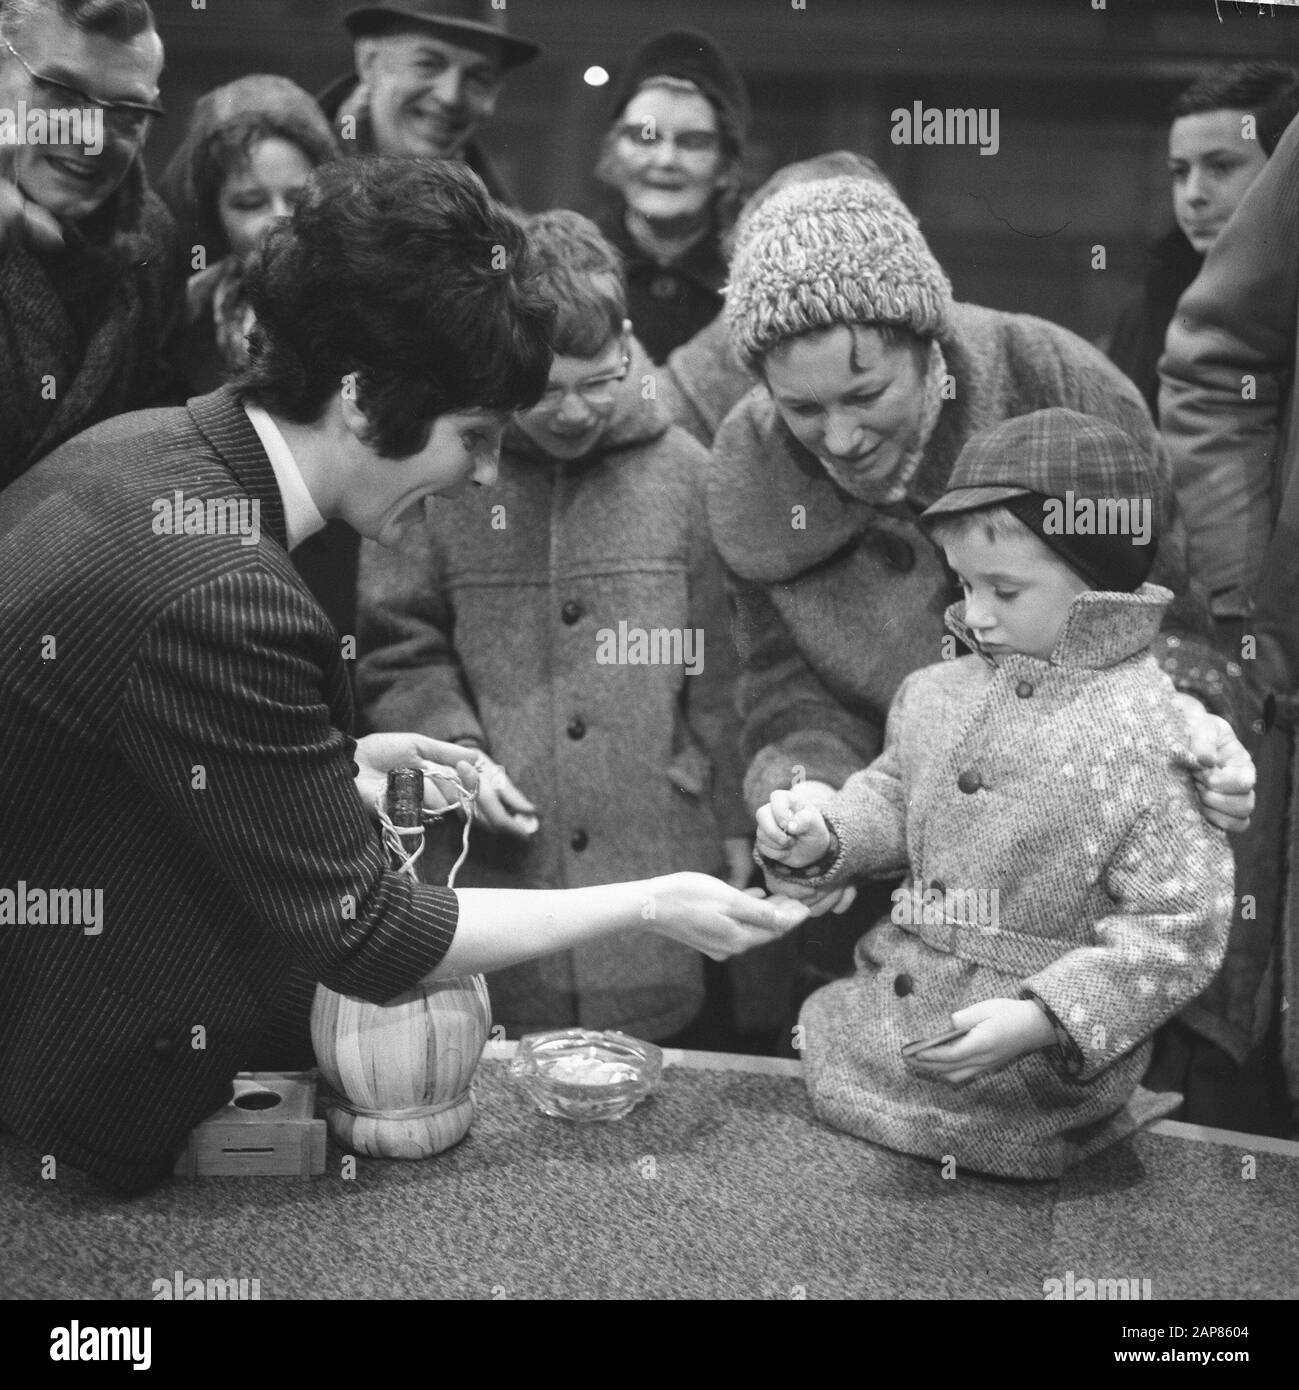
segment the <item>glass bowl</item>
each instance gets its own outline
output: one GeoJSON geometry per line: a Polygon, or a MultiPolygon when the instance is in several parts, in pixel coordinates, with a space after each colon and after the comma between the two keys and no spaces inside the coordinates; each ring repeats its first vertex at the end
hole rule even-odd
{"type": "Polygon", "coordinates": [[[545,1115],[580,1122],[618,1120],[661,1085],[663,1049],[619,1032],[572,1028],[524,1036],[508,1071],[519,1086],[545,1115]]]}

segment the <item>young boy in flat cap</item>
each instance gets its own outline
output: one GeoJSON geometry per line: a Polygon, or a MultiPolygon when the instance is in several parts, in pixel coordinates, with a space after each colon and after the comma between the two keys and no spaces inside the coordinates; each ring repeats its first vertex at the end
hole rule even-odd
{"type": "Polygon", "coordinates": [[[816,1110],[826,1122],[890,1147],[1009,1177],[1049,1177],[1177,1104],[1139,1089],[1155,1029],[1204,988],[1222,962],[1232,908],[1233,866],[1226,840],[1198,812],[1184,722],[1170,681],[1147,651],[1172,594],[1147,582],[1163,500],[1152,464],[1126,433],[1098,418],[1055,407],[1014,418],[970,438],[956,463],[947,493],[924,514],[966,596],[947,612],[947,626],[975,652],[913,673],[891,706],[884,752],[818,809],[791,791],[777,791],[758,813],[758,849],[771,887],[824,909],[847,907],[853,879],[910,872],[891,910],[856,946],[856,973],[811,995],[801,1013],[804,1070],[816,1110]]]}

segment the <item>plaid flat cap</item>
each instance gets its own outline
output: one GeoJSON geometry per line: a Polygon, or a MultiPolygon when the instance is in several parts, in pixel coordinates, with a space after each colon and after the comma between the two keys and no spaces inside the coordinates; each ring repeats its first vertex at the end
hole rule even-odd
{"type": "Polygon", "coordinates": [[[945,494],[922,514],[925,520],[1002,504],[1095,589],[1133,591],[1145,580],[1153,564],[1162,509],[1163,491],[1154,456],[1123,430],[1104,419],[1055,406],[1010,419],[970,437],[957,458],[945,494]]]}
{"type": "Polygon", "coordinates": [[[1129,434],[1104,419],[1069,409],[1054,407],[1011,418],[968,438],[956,461],[945,494],[924,513],[926,517],[973,510],[1029,493],[1055,498],[1073,497],[1092,501],[1158,499],[1163,491],[1154,462],[1129,434]]]}

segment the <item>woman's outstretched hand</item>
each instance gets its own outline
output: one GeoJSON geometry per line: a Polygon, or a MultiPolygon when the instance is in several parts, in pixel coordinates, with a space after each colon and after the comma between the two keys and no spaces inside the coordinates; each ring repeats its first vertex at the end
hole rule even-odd
{"type": "Polygon", "coordinates": [[[759,888],[740,892],[708,874],[684,872],[649,880],[640,913],[645,929],[694,948],[718,962],[781,936],[808,918],[807,907],[787,897],[766,898],[759,888]]]}

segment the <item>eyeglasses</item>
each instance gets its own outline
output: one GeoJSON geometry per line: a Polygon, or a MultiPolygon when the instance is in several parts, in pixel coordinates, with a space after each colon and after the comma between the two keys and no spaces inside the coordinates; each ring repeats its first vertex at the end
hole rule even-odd
{"type": "Polygon", "coordinates": [[[542,396],[539,405],[542,409],[553,410],[558,409],[571,393],[576,393],[589,408],[598,408],[612,404],[615,398],[615,387],[626,379],[630,368],[630,356],[624,352],[620,368],[617,372],[591,378],[571,386],[557,384],[548,386],[542,396]]]}
{"type": "Polygon", "coordinates": [[[720,147],[720,137],[716,132],[703,130],[684,130],[672,135],[662,135],[648,123],[627,122],[619,127],[618,135],[638,149],[647,152],[670,143],[684,153],[713,153],[720,147]]]}
{"type": "Polygon", "coordinates": [[[0,38],[0,42],[27,72],[39,105],[46,110],[81,109],[103,109],[105,129],[124,141],[137,142],[144,137],[152,120],[163,117],[166,112],[159,106],[97,98],[73,86],[47,78],[36,72],[6,38],[0,38]]]}

